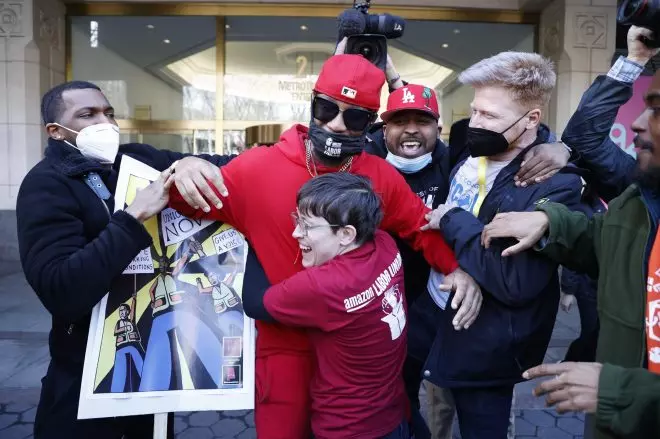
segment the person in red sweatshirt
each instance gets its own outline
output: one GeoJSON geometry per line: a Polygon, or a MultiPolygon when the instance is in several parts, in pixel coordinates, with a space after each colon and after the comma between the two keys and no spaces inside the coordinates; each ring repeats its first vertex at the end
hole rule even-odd
{"type": "Polygon", "coordinates": [[[251,288],[243,292],[243,301],[246,313],[257,320],[275,322],[305,328],[314,352],[315,366],[311,383],[311,424],[315,439],[409,439],[410,435],[406,414],[407,402],[402,373],[406,353],[407,307],[404,288],[402,259],[394,240],[388,233],[377,229],[383,215],[379,199],[367,178],[349,173],[329,173],[310,180],[298,192],[296,211],[292,214],[294,222],[293,238],[297,240],[302,253],[301,259],[304,270],[277,284],[270,286],[262,267],[253,252],[248,256],[246,272],[261,282],[251,282],[251,288]]]}
{"type": "MultiPolygon", "coordinates": [[[[292,237],[291,212],[295,210],[297,191],[313,177],[332,172],[347,172],[368,177],[381,200],[384,213],[381,229],[399,236],[424,255],[430,265],[448,276],[445,281],[447,288],[454,290],[453,307],[459,308],[453,323],[459,329],[474,322],[480,308],[482,297],[478,286],[470,276],[460,270],[453,254],[440,234],[436,232],[423,232],[419,229],[426,223],[424,216],[429,210],[411,190],[401,175],[384,160],[364,152],[367,130],[376,119],[380,103],[380,92],[385,80],[385,74],[360,55],[335,55],[325,62],[315,85],[312,103],[312,119],[309,128],[297,124],[283,133],[278,143],[271,147],[259,147],[248,150],[220,169],[195,158],[181,160],[175,167],[175,188],[171,190],[170,206],[188,217],[218,220],[231,224],[246,237],[262,264],[270,283],[276,284],[290,277],[302,269],[299,244],[292,237]]],[[[306,331],[274,323],[257,322],[256,377],[256,429],[260,439],[309,439],[310,401],[309,389],[314,360],[306,331]]]]}

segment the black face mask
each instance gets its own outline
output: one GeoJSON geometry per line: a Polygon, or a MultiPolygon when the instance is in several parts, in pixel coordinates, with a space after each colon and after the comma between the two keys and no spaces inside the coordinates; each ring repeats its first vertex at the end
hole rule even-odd
{"type": "Polygon", "coordinates": [[[505,138],[504,134],[526,116],[530,112],[527,112],[502,132],[497,132],[481,128],[476,128],[468,127],[467,132],[467,138],[466,143],[472,157],[491,156],[505,152],[509,148],[510,144],[515,142],[523,135],[526,129],[515,139],[510,143],[505,138]]]}
{"type": "Polygon", "coordinates": [[[320,127],[316,125],[312,119],[309,126],[309,138],[316,153],[321,157],[325,157],[336,160],[343,160],[351,156],[358,155],[364,150],[367,141],[366,132],[359,136],[351,136],[327,132],[320,127]]]}

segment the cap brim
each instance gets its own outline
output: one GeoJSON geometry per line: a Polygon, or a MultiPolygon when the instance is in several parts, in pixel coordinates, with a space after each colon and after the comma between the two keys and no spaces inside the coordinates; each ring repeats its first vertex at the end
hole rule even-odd
{"type": "Polygon", "coordinates": [[[413,111],[427,114],[433,117],[434,119],[439,120],[439,114],[437,114],[431,110],[427,109],[411,108],[405,108],[401,109],[391,110],[385,112],[380,115],[381,120],[386,123],[387,123],[392,116],[397,113],[407,111],[413,111]]]}
{"type": "Polygon", "coordinates": [[[317,94],[322,94],[340,102],[350,105],[365,109],[376,113],[378,112],[380,103],[375,107],[371,107],[360,104],[362,103],[357,103],[353,100],[343,96],[339,95],[339,96],[335,95],[331,92],[325,91],[321,88],[315,86],[312,91],[317,94]]]}

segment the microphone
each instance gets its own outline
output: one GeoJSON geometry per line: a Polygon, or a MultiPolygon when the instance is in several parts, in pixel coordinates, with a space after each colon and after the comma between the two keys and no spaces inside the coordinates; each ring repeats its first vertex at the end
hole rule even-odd
{"type": "Polygon", "coordinates": [[[405,21],[403,18],[385,13],[377,16],[377,21],[369,16],[368,26],[372,24],[374,25],[373,27],[378,29],[378,33],[384,35],[389,39],[394,39],[402,37],[405,27],[405,21]]]}
{"type": "Polygon", "coordinates": [[[366,26],[366,14],[363,13],[355,9],[345,9],[338,17],[338,38],[337,43],[339,43],[343,38],[364,33],[366,26]]]}

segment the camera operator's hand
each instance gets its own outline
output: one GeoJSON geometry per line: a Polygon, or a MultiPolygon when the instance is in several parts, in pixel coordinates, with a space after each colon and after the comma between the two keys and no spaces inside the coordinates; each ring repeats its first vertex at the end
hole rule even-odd
{"type": "MultiPolygon", "coordinates": [[[[397,89],[404,86],[404,84],[399,75],[397,71],[389,54],[388,53],[386,64],[386,79],[389,86],[393,89],[397,89]]],[[[346,49],[348,38],[344,37],[338,44],[335,50],[334,55],[339,55],[344,54],[346,49]]]]}
{"type": "Polygon", "coordinates": [[[653,32],[646,28],[635,26],[631,26],[628,32],[627,37],[628,54],[627,58],[632,61],[637,63],[643,66],[660,51],[660,49],[653,49],[646,46],[642,41],[642,37],[650,38],[654,37],[653,32]]]}
{"type": "Polygon", "coordinates": [[[391,89],[395,90],[404,86],[404,84],[394,65],[392,59],[388,53],[386,63],[386,76],[387,82],[391,89]]]}
{"type": "Polygon", "coordinates": [[[338,44],[335,50],[334,55],[340,55],[345,54],[345,51],[348,39],[347,37],[344,37],[338,44]]]}

